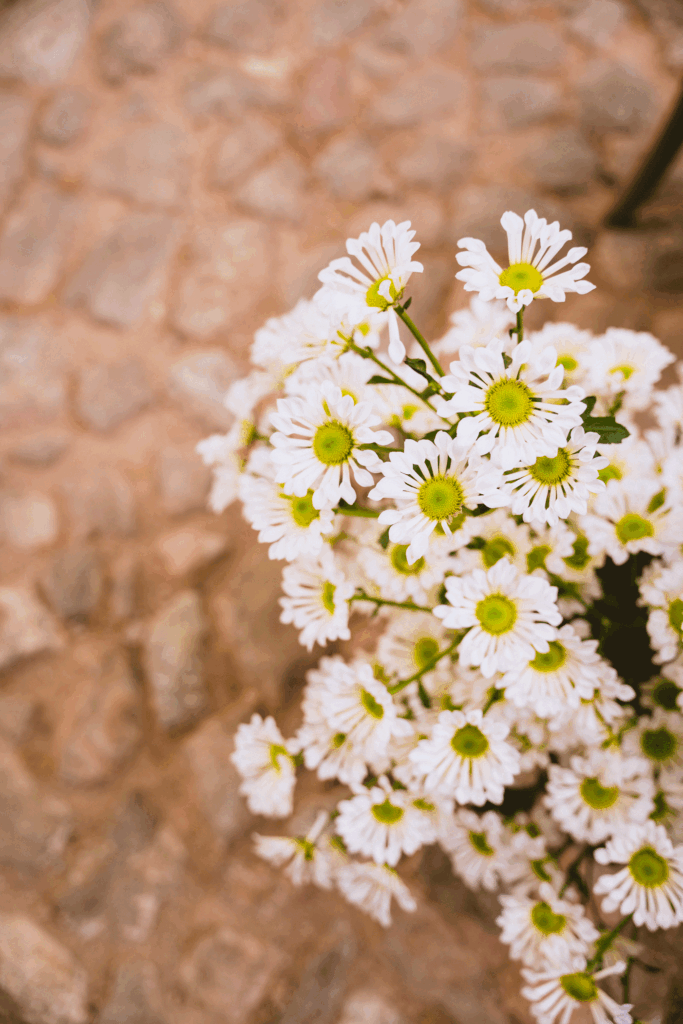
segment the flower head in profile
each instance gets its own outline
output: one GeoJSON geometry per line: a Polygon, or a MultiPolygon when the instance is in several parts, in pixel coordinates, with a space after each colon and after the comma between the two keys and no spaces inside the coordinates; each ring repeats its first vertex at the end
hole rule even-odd
{"type": "Polygon", "coordinates": [[[471,810],[462,808],[457,810],[449,826],[440,837],[440,843],[451,858],[454,870],[472,890],[482,888],[492,893],[502,882],[508,882],[518,874],[521,863],[516,851],[511,844],[511,834],[504,824],[500,815],[491,810],[480,815],[471,810]]]}
{"type": "Polygon", "coordinates": [[[439,403],[438,412],[445,417],[458,413],[472,414],[461,419],[457,428],[457,440],[463,444],[473,444],[480,454],[491,454],[504,469],[530,464],[539,457],[555,458],[558,448],[565,445],[569,431],[581,424],[581,416],[585,408],[583,390],[575,385],[561,389],[564,368],[557,364],[556,350],[550,347],[535,353],[530,342],[522,342],[513,349],[510,357],[505,357],[503,340],[494,339],[485,347],[474,349],[464,345],[459,359],[450,364],[450,374],[441,379],[442,388],[452,397],[439,403]]]}
{"type": "Polygon", "coordinates": [[[294,787],[296,780],[294,764],[275,720],[270,716],[264,719],[255,712],[249,722],[239,725],[235,737],[235,747],[231,759],[242,779],[239,792],[247,798],[248,806],[252,813],[272,817],[285,817],[292,813],[294,787]]]}
{"type": "Polygon", "coordinates": [[[401,363],[405,356],[405,348],[399,337],[398,319],[393,306],[402,299],[405,288],[412,273],[424,271],[422,264],[411,259],[420,245],[413,240],[416,231],[410,229],[410,222],[406,221],[396,225],[392,219],[381,226],[376,222],[356,239],[349,239],[346,244],[348,256],[333,260],[318,276],[324,287],[316,293],[315,300],[323,311],[331,315],[342,316],[354,325],[366,320],[370,312],[381,312],[387,315],[390,336],[389,355],[396,364],[401,363]]]}
{"type": "Polygon", "coordinates": [[[626,967],[625,962],[618,962],[595,973],[588,971],[586,956],[566,957],[562,963],[542,965],[540,970],[522,968],[522,975],[528,985],[521,992],[531,1004],[531,1013],[539,1024],[567,1024],[575,1011],[588,1009],[594,1024],[632,1024],[631,1004],[619,1004],[595,983],[608,976],[622,974],[626,967]]]}
{"type": "Polygon", "coordinates": [[[491,507],[506,505],[507,497],[498,489],[503,476],[498,469],[480,458],[471,448],[457,443],[441,430],[433,440],[406,441],[403,452],[392,452],[388,461],[379,467],[384,475],[369,495],[374,499],[392,498],[399,504],[399,508],[384,510],[379,517],[379,522],[390,526],[389,537],[395,544],[407,544],[406,558],[410,565],[426,554],[430,539],[437,527],[448,534],[461,525],[465,509],[473,510],[481,503],[491,507]]]}
{"type": "Polygon", "coordinates": [[[561,230],[558,222],[549,223],[543,218],[539,218],[534,210],[528,210],[523,219],[512,211],[506,211],[500,219],[508,237],[509,266],[501,268],[488,252],[484,241],[472,238],[461,238],[458,243],[463,251],[456,255],[457,263],[466,268],[456,274],[456,278],[465,283],[465,290],[478,292],[482,300],[505,299],[511,311],[516,312],[537,298],[547,298],[557,302],[563,302],[567,292],[587,293],[596,287],[584,279],[590,268],[587,263],[577,263],[588,251],[582,247],[571,248],[565,256],[555,260],[560,251],[573,235],[569,230],[561,230]]]}
{"type": "Polygon", "coordinates": [[[318,845],[319,838],[328,820],[328,812],[321,811],[317,816],[311,828],[305,836],[264,836],[257,833],[253,835],[257,855],[275,866],[284,868],[284,873],[296,887],[311,883],[325,889],[331,889],[333,882],[333,861],[328,852],[327,844],[318,845]]]}
{"type": "Polygon", "coordinates": [[[414,912],[417,908],[417,904],[408,887],[402,880],[394,869],[386,865],[378,865],[371,861],[365,862],[350,860],[339,869],[336,880],[338,888],[347,901],[362,909],[387,929],[391,923],[391,903],[394,898],[401,909],[407,912],[414,912]]]}
{"type": "Polygon", "coordinates": [[[350,638],[348,626],[349,607],[348,602],[354,590],[353,584],[348,581],[335,561],[332,551],[328,548],[324,548],[317,559],[301,559],[288,565],[283,572],[282,587],[285,596],[279,599],[283,610],[279,620],[286,624],[292,623],[300,631],[299,642],[310,651],[316,642],[323,646],[330,640],[350,638]]]}

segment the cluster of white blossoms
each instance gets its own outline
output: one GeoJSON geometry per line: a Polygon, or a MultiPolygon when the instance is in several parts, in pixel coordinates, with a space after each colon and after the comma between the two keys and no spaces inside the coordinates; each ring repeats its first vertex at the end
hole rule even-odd
{"type": "Polygon", "coordinates": [[[393,899],[407,912],[417,904],[398,871],[401,859],[438,842],[467,886],[500,892],[500,937],[521,966],[527,999],[539,1024],[566,1024],[575,1008],[589,1009],[596,1024],[632,1022],[627,983],[636,933],[683,924],[683,383],[653,390],[673,355],[649,333],[612,328],[600,336],[557,321],[524,335],[524,310],[535,298],[563,302],[566,292],[588,293],[584,248],[560,253],[572,234],[530,212],[502,216],[509,243],[509,266],[499,267],[480,240],[462,239],[458,277],[475,296],[469,309],[454,314],[446,336],[429,345],[408,314],[410,277],[422,271],[409,223],[374,225],[321,273],[318,294],[257,332],[252,351],[253,371],[225,396],[236,422],[227,435],[207,438],[198,450],[216,474],[210,505],[219,514],[235,499],[282,571],[282,622],[293,625],[308,652],[338,642],[305,676],[299,730],[285,739],[273,718],[256,715],[237,730],[233,759],[252,812],[278,819],[292,814],[297,776],[308,768],[337,793],[336,810],[296,814],[311,825],[305,835],[256,835],[256,850],[294,882],[336,889],[386,927],[393,899]],[[658,426],[642,427],[639,413],[652,411],[658,426]],[[350,641],[357,625],[364,625],[362,647],[350,641]]]}

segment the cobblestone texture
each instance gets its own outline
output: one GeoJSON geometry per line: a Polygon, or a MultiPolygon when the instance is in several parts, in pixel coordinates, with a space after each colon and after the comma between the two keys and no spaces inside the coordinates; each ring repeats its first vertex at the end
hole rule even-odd
{"type": "MultiPolygon", "coordinates": [[[[467,894],[429,850],[404,866],[421,906],[386,933],[331,894],[295,889],[252,855],[250,832],[272,827],[249,819],[229,757],[235,725],[256,710],[294,717],[303,674],[312,661],[278,619],[279,572],[234,509],[217,518],[204,509],[210,479],[193,448],[202,435],[232,425],[221,395],[246,366],[253,329],[315,290],[317,271],[375,218],[412,219],[427,272],[414,288],[414,316],[436,336],[464,295],[453,279],[455,241],[467,233],[500,247],[499,216],[508,206],[562,220],[591,251],[597,292],[541,313],[604,329],[609,323],[654,330],[683,355],[683,169],[675,168],[632,232],[606,231],[603,217],[653,139],[677,92],[683,60],[683,17],[678,0],[112,0],[17,0],[3,7],[0,41],[0,772],[0,1019],[16,1024],[459,1024],[527,1024],[517,971],[496,939],[491,904],[467,894]]],[[[313,779],[303,781],[296,813],[305,827],[325,796],[313,779]]],[[[654,1018],[662,992],[634,970],[646,1019],[654,1018]]]]}

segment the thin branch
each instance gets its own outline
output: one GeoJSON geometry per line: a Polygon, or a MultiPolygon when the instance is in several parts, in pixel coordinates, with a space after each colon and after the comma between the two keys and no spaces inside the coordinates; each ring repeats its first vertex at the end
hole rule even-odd
{"type": "Polygon", "coordinates": [[[449,647],[440,652],[435,656],[421,669],[409,678],[399,681],[391,686],[387,687],[388,690],[392,695],[399,692],[411,683],[419,679],[433,668],[441,659],[449,654],[456,648],[463,637],[459,635],[449,647]]]}
{"type": "Polygon", "coordinates": [[[443,377],[445,373],[437,359],[432,352],[429,345],[403,307],[397,306],[394,307],[397,314],[405,324],[413,335],[436,371],[443,377]]]}

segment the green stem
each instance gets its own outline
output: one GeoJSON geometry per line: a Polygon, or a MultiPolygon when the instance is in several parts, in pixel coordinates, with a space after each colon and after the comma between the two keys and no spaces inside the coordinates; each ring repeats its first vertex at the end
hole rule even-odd
{"type": "Polygon", "coordinates": [[[626,391],[621,390],[615,397],[614,401],[610,407],[608,411],[608,416],[614,416],[620,409],[623,403],[623,399],[626,391]]]}
{"type": "Polygon", "coordinates": [[[391,686],[387,687],[388,691],[393,695],[399,692],[411,683],[419,679],[426,673],[432,669],[441,659],[451,653],[457,647],[463,637],[459,635],[449,647],[440,652],[435,656],[420,670],[410,677],[399,681],[391,686]]]}
{"type": "Polygon", "coordinates": [[[592,852],[593,847],[586,845],[579,854],[569,866],[566,873],[566,879],[560,891],[559,896],[562,897],[571,883],[575,882],[582,890],[586,889],[585,883],[578,871],[579,866],[588,854],[592,852]]]}
{"type": "Polygon", "coordinates": [[[399,385],[410,392],[418,398],[434,412],[436,412],[434,406],[415,389],[405,382],[374,354],[371,349],[358,347],[350,338],[345,338],[347,348],[364,358],[370,359],[386,373],[392,377],[395,384],[399,385]]]}
{"type": "Polygon", "coordinates": [[[359,506],[352,506],[344,507],[338,506],[333,509],[333,512],[349,516],[352,516],[368,518],[378,518],[380,514],[379,511],[359,506]]]}
{"type": "Polygon", "coordinates": [[[524,311],[525,307],[523,305],[516,315],[516,327],[515,332],[517,335],[518,343],[521,343],[523,339],[524,327],[523,321],[524,319],[524,311]]]}
{"type": "Polygon", "coordinates": [[[438,361],[432,352],[427,342],[405,310],[401,306],[396,306],[395,310],[397,314],[405,324],[413,335],[436,371],[443,377],[445,373],[438,361]]]}
{"type": "Polygon", "coordinates": [[[430,607],[420,606],[411,602],[399,602],[373,597],[360,590],[360,592],[353,595],[348,602],[359,601],[366,601],[374,603],[377,607],[384,606],[389,606],[406,609],[431,613],[432,609],[430,607]]]}
{"type": "Polygon", "coordinates": [[[587,970],[593,970],[601,964],[605,953],[611,946],[616,938],[627,924],[631,921],[633,914],[631,913],[625,917],[613,928],[608,932],[602,935],[596,942],[594,955],[588,963],[587,970]]]}

